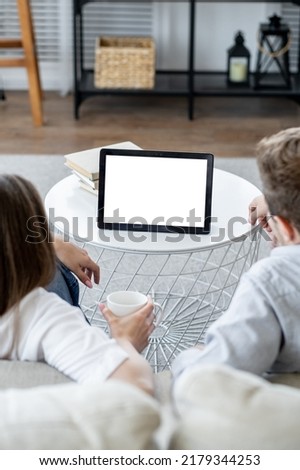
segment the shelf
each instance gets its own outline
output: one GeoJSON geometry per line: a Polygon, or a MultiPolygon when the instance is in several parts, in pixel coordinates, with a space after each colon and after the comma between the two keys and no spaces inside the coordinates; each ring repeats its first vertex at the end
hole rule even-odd
{"type": "MultiPolygon", "coordinates": [[[[189,119],[193,119],[194,111],[194,97],[199,96],[222,96],[267,97],[288,97],[300,102],[300,72],[292,75],[291,88],[280,86],[262,86],[258,89],[254,89],[254,75],[251,76],[250,87],[228,86],[226,82],[226,72],[204,72],[196,71],[194,66],[195,44],[195,13],[196,3],[202,4],[200,0],[188,0],[189,6],[189,17],[188,21],[189,35],[189,42],[187,62],[187,69],[183,71],[156,71],[155,87],[151,89],[101,89],[94,86],[94,71],[84,69],[84,52],[83,41],[84,35],[83,6],[88,3],[102,0],[73,0],[74,12],[73,20],[74,32],[74,75],[75,79],[74,98],[74,118],[79,119],[79,107],[86,98],[99,95],[133,95],[137,96],[148,95],[183,96],[187,97],[188,113],[189,119]]],[[[278,74],[272,77],[268,74],[272,81],[282,77],[278,74]]],[[[295,3],[300,4],[300,1],[295,3]]]]}
{"type": "MultiPolygon", "coordinates": [[[[189,89],[189,76],[188,72],[172,71],[157,71],[155,79],[155,87],[151,89],[102,89],[94,87],[94,74],[93,70],[83,70],[81,79],[78,83],[77,94],[81,104],[87,98],[100,95],[115,95],[124,96],[128,95],[139,96],[155,95],[174,96],[191,96],[189,89]]],[[[298,74],[294,74],[291,79],[292,85],[290,89],[286,88],[275,87],[255,89],[253,85],[254,79],[252,75],[250,81],[253,86],[247,87],[235,87],[227,85],[225,72],[194,72],[194,90],[192,96],[220,96],[267,97],[289,97],[300,101],[300,78],[298,74]]],[[[276,80],[276,76],[274,76],[274,81],[276,80]]]]}
{"type": "Polygon", "coordinates": [[[194,79],[194,96],[242,96],[246,97],[254,96],[287,97],[300,98],[300,78],[298,74],[293,74],[291,78],[292,85],[291,88],[281,87],[281,83],[278,79],[279,75],[275,74],[269,77],[273,83],[278,83],[278,86],[269,85],[262,86],[258,89],[254,89],[254,79],[253,75],[251,76],[250,87],[228,86],[226,80],[226,73],[222,72],[195,72],[194,79]]]}
{"type": "MultiPolygon", "coordinates": [[[[276,87],[266,87],[258,89],[254,89],[253,82],[253,75],[251,79],[252,86],[248,87],[228,86],[226,82],[226,72],[195,72],[194,79],[194,95],[199,96],[283,96],[300,97],[300,78],[298,74],[292,75],[292,88],[276,87]]],[[[120,89],[96,88],[94,85],[94,74],[93,70],[83,71],[82,77],[80,81],[78,90],[81,94],[90,96],[102,94],[137,95],[143,95],[160,94],[173,96],[178,95],[187,96],[189,93],[189,76],[187,72],[169,71],[157,71],[155,81],[155,87],[152,89],[120,89]]]]}
{"type": "Polygon", "coordinates": [[[187,72],[170,71],[166,72],[162,71],[157,71],[155,79],[155,87],[152,89],[120,89],[96,88],[94,85],[94,74],[93,70],[86,70],[82,72],[82,76],[79,84],[78,91],[83,95],[91,96],[100,94],[137,95],[146,95],[151,94],[162,95],[172,95],[170,96],[178,95],[187,96],[189,92],[188,81],[189,77],[187,72]]]}

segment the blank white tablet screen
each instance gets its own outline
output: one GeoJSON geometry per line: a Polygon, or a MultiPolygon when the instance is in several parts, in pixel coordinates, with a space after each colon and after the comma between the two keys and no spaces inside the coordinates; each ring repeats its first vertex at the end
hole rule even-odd
{"type": "Polygon", "coordinates": [[[205,215],[205,205],[207,173],[207,160],[203,159],[160,157],[106,155],[106,162],[104,208],[104,222],[115,223],[146,223],[150,225],[167,225],[204,227],[205,215]],[[193,219],[192,225],[190,221],[191,215],[193,219]],[[124,219],[120,220],[116,215],[117,215],[124,219]]]}

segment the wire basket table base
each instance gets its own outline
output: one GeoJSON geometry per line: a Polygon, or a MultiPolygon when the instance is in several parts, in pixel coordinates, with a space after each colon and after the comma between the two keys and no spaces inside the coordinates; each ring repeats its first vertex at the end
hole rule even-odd
{"type": "Polygon", "coordinates": [[[247,271],[257,259],[259,246],[259,236],[257,232],[253,236],[243,237],[243,239],[193,252],[175,253],[135,253],[103,248],[89,243],[81,245],[101,267],[101,283],[90,290],[81,285],[80,298],[81,308],[92,325],[100,327],[108,333],[108,327],[98,307],[100,302],[105,302],[108,294],[118,290],[132,290],[151,295],[153,300],[161,304],[164,310],[164,317],[154,331],[143,354],[152,366],[155,373],[170,369],[172,362],[178,353],[203,341],[208,328],[228,307],[242,274],[247,271]]]}

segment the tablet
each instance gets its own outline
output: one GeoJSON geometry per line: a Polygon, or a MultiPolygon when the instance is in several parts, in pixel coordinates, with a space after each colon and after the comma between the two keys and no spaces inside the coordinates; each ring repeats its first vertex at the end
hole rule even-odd
{"type": "Polygon", "coordinates": [[[213,172],[213,165],[214,155],[206,153],[177,152],[104,148],[100,150],[99,169],[99,181],[98,214],[97,224],[100,229],[158,232],[201,233],[210,233],[213,172]]]}

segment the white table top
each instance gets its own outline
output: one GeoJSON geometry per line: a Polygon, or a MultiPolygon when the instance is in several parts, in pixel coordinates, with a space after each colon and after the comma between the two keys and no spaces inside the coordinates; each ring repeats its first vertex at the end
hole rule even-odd
{"type": "Polygon", "coordinates": [[[211,227],[211,233],[207,235],[196,235],[172,233],[156,233],[120,231],[116,233],[109,230],[99,230],[97,226],[97,212],[98,198],[92,194],[79,187],[78,179],[72,175],[63,179],[51,188],[45,199],[45,207],[50,219],[58,230],[76,239],[80,238],[87,242],[104,248],[135,252],[152,253],[168,253],[197,251],[211,248],[228,243],[251,233],[251,227],[247,222],[249,202],[261,193],[258,188],[246,180],[233,174],[214,168],[212,212],[213,221],[211,227]]]}

